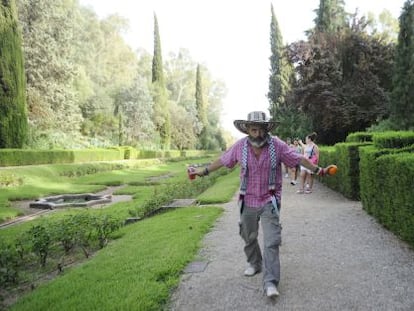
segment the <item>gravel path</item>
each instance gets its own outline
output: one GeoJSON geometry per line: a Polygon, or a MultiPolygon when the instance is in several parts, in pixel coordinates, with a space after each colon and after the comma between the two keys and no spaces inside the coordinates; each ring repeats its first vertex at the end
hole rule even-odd
{"type": "Polygon", "coordinates": [[[237,310],[366,310],[414,310],[414,251],[381,226],[362,209],[360,202],[351,201],[319,183],[315,183],[313,194],[296,194],[297,186],[292,186],[285,180],[282,203],[282,225],[281,268],[280,297],[273,300],[264,297],[262,289],[262,273],[250,278],[242,276],[246,264],[242,241],[238,234],[238,213],[235,200],[224,205],[225,211],[212,230],[205,238],[202,250],[199,255],[200,263],[208,263],[204,271],[183,274],[180,285],[173,295],[168,310],[190,311],[237,310]]]}

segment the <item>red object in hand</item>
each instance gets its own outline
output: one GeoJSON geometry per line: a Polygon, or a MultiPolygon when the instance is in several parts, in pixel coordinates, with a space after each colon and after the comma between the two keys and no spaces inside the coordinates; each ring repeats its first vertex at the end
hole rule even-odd
{"type": "Polygon", "coordinates": [[[194,167],[188,167],[187,171],[189,179],[192,180],[194,180],[196,178],[195,169],[194,167]]]}

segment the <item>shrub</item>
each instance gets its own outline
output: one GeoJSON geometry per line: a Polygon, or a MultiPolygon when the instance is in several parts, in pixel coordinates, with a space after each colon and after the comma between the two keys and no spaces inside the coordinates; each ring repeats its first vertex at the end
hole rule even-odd
{"type": "Polygon", "coordinates": [[[15,248],[11,244],[7,244],[1,241],[0,242],[0,286],[4,288],[11,284],[16,284],[18,280],[18,274],[19,258],[15,248]]]}

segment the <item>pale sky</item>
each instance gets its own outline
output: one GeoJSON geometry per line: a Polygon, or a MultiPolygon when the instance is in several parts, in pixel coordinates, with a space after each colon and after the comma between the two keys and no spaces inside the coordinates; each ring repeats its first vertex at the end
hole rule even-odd
{"type": "MultiPolygon", "coordinates": [[[[268,114],[268,101],[266,95],[268,91],[270,43],[271,2],[284,40],[286,44],[304,38],[304,31],[311,28],[319,5],[319,0],[241,0],[237,1],[221,0],[121,0],[114,1],[104,0],[80,0],[80,4],[92,7],[99,17],[104,17],[114,12],[128,19],[130,24],[129,31],[124,36],[128,44],[133,48],[143,48],[152,54],[153,50],[153,14],[157,15],[163,58],[165,60],[170,52],[177,53],[180,48],[186,48],[195,62],[205,65],[210,71],[214,79],[224,80],[229,92],[223,102],[222,126],[238,138],[243,135],[233,127],[233,119],[245,119],[249,111],[262,110],[268,114]]],[[[361,14],[369,11],[377,14],[386,8],[398,19],[405,0],[345,0],[347,12],[354,12],[357,8],[361,14]]]]}

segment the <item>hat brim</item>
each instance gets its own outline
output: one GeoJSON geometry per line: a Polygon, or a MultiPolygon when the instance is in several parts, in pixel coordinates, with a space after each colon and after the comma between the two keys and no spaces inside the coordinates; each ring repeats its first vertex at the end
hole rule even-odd
{"type": "Polygon", "coordinates": [[[233,122],[235,127],[241,132],[245,134],[248,134],[248,129],[246,128],[250,125],[257,125],[264,126],[267,133],[268,132],[269,132],[276,127],[278,123],[274,121],[260,122],[251,121],[241,120],[236,120],[233,122]]]}

